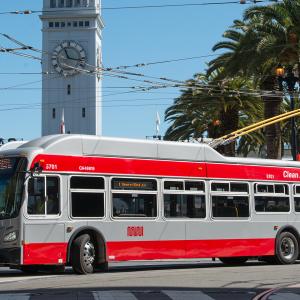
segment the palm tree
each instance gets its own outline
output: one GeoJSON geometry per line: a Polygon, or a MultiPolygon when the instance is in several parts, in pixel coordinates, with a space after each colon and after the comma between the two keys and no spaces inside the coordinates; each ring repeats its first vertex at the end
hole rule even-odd
{"type": "MultiPolygon", "coordinates": [[[[257,25],[253,20],[247,22],[245,21],[235,20],[231,28],[224,33],[223,37],[227,39],[218,43],[213,47],[214,51],[222,49],[229,50],[210,62],[208,72],[211,72],[220,66],[224,66],[226,77],[235,76],[237,75],[250,77],[255,81],[255,85],[259,86],[261,90],[272,91],[275,89],[276,84],[276,80],[275,76],[269,76],[269,68],[265,67],[269,65],[273,66],[268,56],[258,55],[258,45],[262,38],[260,33],[253,29],[254,27],[253,23],[257,25]]],[[[267,149],[267,158],[277,158],[281,157],[281,143],[280,124],[275,124],[265,128],[265,137],[267,149]]],[[[262,97],[264,104],[264,118],[266,119],[279,114],[279,111],[281,99],[272,93],[267,93],[263,92],[262,97]]]]}
{"type": "MultiPolygon", "coordinates": [[[[253,87],[252,82],[243,78],[237,77],[233,79],[227,79],[219,80],[222,76],[222,70],[218,70],[209,75],[199,74],[195,74],[194,79],[187,82],[188,88],[182,91],[182,95],[175,100],[173,105],[166,110],[165,119],[171,123],[171,125],[166,132],[165,139],[176,140],[197,139],[206,135],[211,138],[216,138],[236,130],[240,127],[241,123],[245,126],[253,122],[259,118],[259,113],[261,109],[258,98],[248,94],[248,90],[253,87]],[[236,94],[236,90],[242,91],[236,94]],[[247,92],[242,92],[244,88],[247,92]]],[[[253,150],[249,143],[254,142],[248,138],[243,138],[241,145],[238,149],[241,153],[253,150]]],[[[235,156],[235,142],[218,149],[226,155],[235,156]]]]}

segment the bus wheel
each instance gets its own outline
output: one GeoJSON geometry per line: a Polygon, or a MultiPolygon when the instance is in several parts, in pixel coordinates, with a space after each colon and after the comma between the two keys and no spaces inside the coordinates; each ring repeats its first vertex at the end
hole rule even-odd
{"type": "Polygon", "coordinates": [[[94,272],[94,265],[96,257],[96,254],[94,244],[91,238],[88,234],[84,234],[79,236],[73,241],[71,256],[72,254],[72,266],[75,273],[80,274],[89,274],[94,272]]]}
{"type": "Polygon", "coordinates": [[[288,232],[284,232],[279,235],[279,237],[276,241],[276,259],[278,263],[283,264],[290,264],[294,263],[297,259],[299,254],[299,248],[298,243],[296,238],[292,233],[288,232]]]}
{"type": "Polygon", "coordinates": [[[248,259],[248,257],[223,257],[219,258],[220,261],[227,265],[241,265],[245,263],[248,259]]]}

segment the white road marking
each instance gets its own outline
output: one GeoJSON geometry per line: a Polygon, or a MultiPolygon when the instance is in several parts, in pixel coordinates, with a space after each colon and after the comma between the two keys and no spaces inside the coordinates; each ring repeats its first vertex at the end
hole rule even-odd
{"type": "Polygon", "coordinates": [[[26,300],[30,299],[30,294],[18,294],[14,293],[16,294],[0,294],[0,300],[26,300]]]}
{"type": "Polygon", "coordinates": [[[163,290],[161,291],[173,300],[180,300],[184,299],[195,300],[214,300],[214,299],[200,291],[179,291],[167,290],[163,290]]]}
{"type": "Polygon", "coordinates": [[[17,282],[31,280],[41,279],[55,277],[58,275],[49,275],[33,276],[29,276],[23,275],[25,276],[8,277],[0,278],[0,284],[2,283],[13,282],[17,282]]]}
{"type": "Polygon", "coordinates": [[[121,300],[119,299],[126,300],[137,300],[137,298],[131,292],[127,290],[119,291],[115,291],[111,290],[113,291],[95,291],[93,292],[93,296],[95,300],[121,300]]]}
{"type": "Polygon", "coordinates": [[[289,293],[280,293],[273,295],[269,296],[268,300],[298,300],[300,299],[300,295],[299,294],[289,293]]]}

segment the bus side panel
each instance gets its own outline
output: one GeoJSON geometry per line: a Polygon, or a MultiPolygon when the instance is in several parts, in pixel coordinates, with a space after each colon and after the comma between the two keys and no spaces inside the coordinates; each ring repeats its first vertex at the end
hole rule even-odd
{"type": "Polygon", "coordinates": [[[275,246],[275,239],[269,238],[263,239],[232,239],[210,240],[187,241],[186,245],[187,249],[186,258],[197,258],[220,257],[228,257],[251,256],[261,256],[274,255],[275,253],[274,244],[275,246]]]}
{"type": "Polygon", "coordinates": [[[223,257],[246,256],[255,256],[274,255],[274,251],[275,239],[269,238],[264,239],[230,239],[208,240],[192,240],[186,241],[182,240],[156,241],[137,241],[109,242],[107,243],[108,253],[108,257],[114,258],[114,261],[139,260],[172,259],[181,259],[200,258],[223,257]],[[186,251],[183,250],[185,247],[186,251]]]}
{"type": "Polygon", "coordinates": [[[24,235],[23,256],[23,265],[40,264],[60,264],[66,262],[67,252],[67,244],[65,241],[65,227],[64,223],[58,223],[57,220],[48,220],[48,223],[42,223],[39,221],[32,220],[32,224],[25,224],[24,229],[24,235]]]}
{"type": "Polygon", "coordinates": [[[54,265],[66,263],[67,249],[68,243],[32,243],[30,244],[25,244],[23,247],[23,265],[54,265]]]}

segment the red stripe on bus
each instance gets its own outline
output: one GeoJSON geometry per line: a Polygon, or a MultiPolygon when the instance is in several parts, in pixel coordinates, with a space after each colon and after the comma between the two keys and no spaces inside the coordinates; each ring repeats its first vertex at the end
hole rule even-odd
{"type": "Polygon", "coordinates": [[[31,167],[32,168],[35,162],[40,162],[44,171],[56,172],[63,171],[89,173],[114,174],[141,174],[151,176],[157,175],[172,176],[203,177],[206,175],[205,164],[197,162],[189,162],[167,161],[141,159],[121,158],[90,157],[77,157],[67,156],[45,155],[38,155],[34,160],[31,167]]]}
{"type": "Polygon", "coordinates": [[[184,259],[197,258],[224,257],[239,256],[255,256],[274,255],[275,239],[273,238],[267,238],[263,239],[233,239],[211,240],[190,240],[184,241],[180,240],[174,241],[135,241],[113,242],[107,242],[107,252],[109,261],[143,260],[166,259],[176,259],[180,258],[184,259]]]}
{"type": "Polygon", "coordinates": [[[48,265],[55,264],[66,263],[67,249],[68,243],[31,243],[23,246],[23,265],[44,264],[50,264],[48,265]]]}
{"type": "Polygon", "coordinates": [[[162,176],[189,177],[194,177],[228,179],[260,180],[300,182],[300,169],[296,168],[288,167],[266,166],[219,163],[193,162],[174,161],[147,159],[123,158],[95,157],[84,157],[41,154],[39,154],[33,161],[31,167],[37,162],[40,162],[45,172],[65,172],[88,173],[131,175],[162,176]]]}
{"type": "MultiPolygon", "coordinates": [[[[181,259],[200,258],[246,256],[255,256],[274,255],[275,251],[275,238],[266,238],[264,239],[233,239],[211,240],[188,240],[152,241],[115,241],[107,242],[107,255],[108,261],[146,260],[165,259],[181,259]]],[[[25,244],[23,251],[23,265],[44,264],[53,264],[66,263],[67,249],[68,243],[32,243],[30,244],[25,244]]]]}

